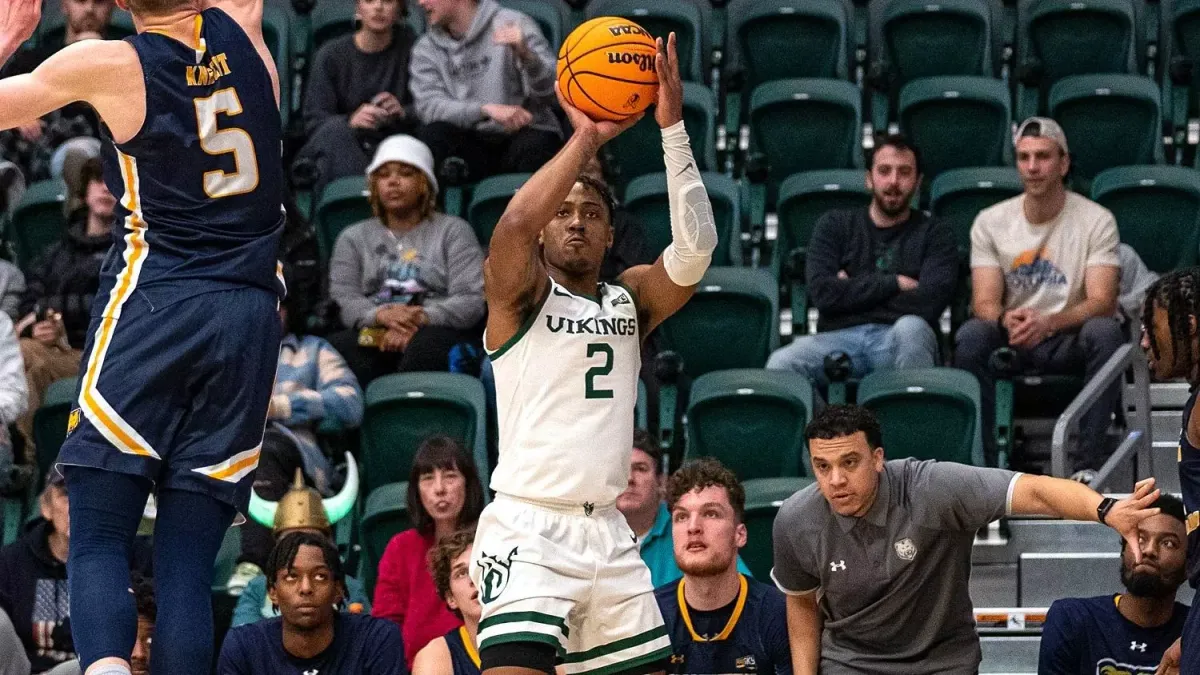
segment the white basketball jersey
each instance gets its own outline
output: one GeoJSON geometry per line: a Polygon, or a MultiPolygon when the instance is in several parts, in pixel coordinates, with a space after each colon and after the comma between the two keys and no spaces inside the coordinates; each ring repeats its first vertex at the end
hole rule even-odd
{"type": "Polygon", "coordinates": [[[640,345],[637,309],[631,291],[619,285],[599,284],[599,299],[575,295],[551,280],[549,293],[516,334],[491,354],[497,396],[499,460],[490,485],[496,492],[523,499],[577,505],[586,502],[597,505],[612,504],[628,484],[640,359],[640,345]]]}

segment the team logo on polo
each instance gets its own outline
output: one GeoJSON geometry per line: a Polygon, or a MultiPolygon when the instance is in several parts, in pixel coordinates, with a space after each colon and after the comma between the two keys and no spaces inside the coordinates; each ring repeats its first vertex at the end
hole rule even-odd
{"type": "Polygon", "coordinates": [[[904,538],[894,543],[894,548],[897,556],[906,561],[910,561],[914,559],[917,549],[911,538],[904,538]]]}
{"type": "Polygon", "coordinates": [[[1096,667],[1096,671],[1097,675],[1151,675],[1156,672],[1156,666],[1140,666],[1122,663],[1110,658],[1104,658],[1097,662],[1096,667]]]}
{"type": "Polygon", "coordinates": [[[479,560],[479,564],[483,570],[481,575],[482,587],[481,599],[484,604],[489,603],[497,599],[507,586],[509,579],[512,560],[518,549],[515,547],[504,557],[494,555],[482,554],[479,560]]]}

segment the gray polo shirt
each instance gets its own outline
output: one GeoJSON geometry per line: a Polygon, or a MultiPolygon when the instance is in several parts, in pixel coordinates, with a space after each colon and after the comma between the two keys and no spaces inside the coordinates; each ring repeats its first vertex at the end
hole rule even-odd
{"type": "Polygon", "coordinates": [[[774,523],[774,567],[771,574],[781,591],[795,596],[817,591],[824,622],[821,658],[821,674],[918,675],[924,673],[966,674],[978,672],[981,654],[969,592],[971,553],[976,530],[1009,512],[1012,490],[1018,474],[1006,470],[972,467],[954,463],[906,459],[885,462],[874,506],[861,519],[835,514],[815,483],[785,501],[774,523]]]}

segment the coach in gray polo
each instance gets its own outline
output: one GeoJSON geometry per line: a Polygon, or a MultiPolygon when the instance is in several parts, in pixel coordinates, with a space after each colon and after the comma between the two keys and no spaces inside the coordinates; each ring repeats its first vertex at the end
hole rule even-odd
{"type": "Polygon", "coordinates": [[[814,418],[806,432],[816,482],[785,501],[774,524],[774,582],[786,595],[789,632],[795,675],[866,675],[977,674],[981,657],[968,585],[974,535],[984,524],[1006,515],[1044,515],[1075,520],[1104,522],[1119,532],[1138,557],[1136,524],[1159,511],[1147,507],[1159,496],[1151,478],[1139,484],[1133,496],[1121,501],[1106,498],[1078,482],[951,463],[908,459],[884,461],[879,423],[869,410],[856,406],[829,406],[814,418]]]}

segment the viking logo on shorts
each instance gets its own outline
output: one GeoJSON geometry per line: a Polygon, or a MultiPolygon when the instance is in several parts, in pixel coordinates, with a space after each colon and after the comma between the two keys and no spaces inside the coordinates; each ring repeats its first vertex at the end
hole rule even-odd
{"type": "Polygon", "coordinates": [[[913,541],[909,538],[904,538],[894,543],[894,547],[897,555],[903,560],[910,561],[914,559],[917,549],[913,541]]]}
{"type": "Polygon", "coordinates": [[[483,570],[481,577],[482,583],[481,601],[486,604],[496,600],[506,587],[509,580],[512,558],[519,550],[515,546],[503,559],[498,556],[482,554],[480,558],[479,563],[483,570]]]}

